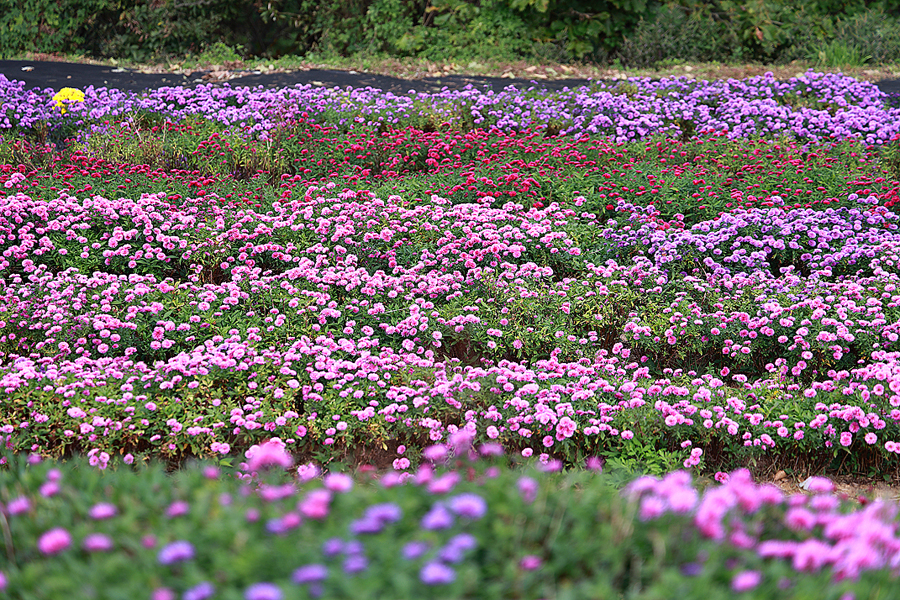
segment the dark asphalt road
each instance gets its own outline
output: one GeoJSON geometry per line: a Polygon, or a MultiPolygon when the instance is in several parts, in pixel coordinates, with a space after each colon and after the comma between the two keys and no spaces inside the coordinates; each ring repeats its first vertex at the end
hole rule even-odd
{"type": "MultiPolygon", "coordinates": [[[[444,88],[460,89],[470,84],[477,88],[500,91],[511,84],[522,89],[534,86],[551,89],[573,88],[588,84],[590,80],[576,79],[532,81],[525,79],[492,78],[454,75],[416,80],[406,80],[394,77],[334,70],[308,70],[282,73],[243,72],[243,76],[228,80],[229,85],[274,88],[292,86],[298,84],[308,84],[332,87],[372,87],[399,94],[405,94],[412,90],[419,92],[437,92],[444,88]]],[[[52,88],[56,90],[62,87],[84,88],[90,85],[134,91],[170,86],[194,86],[209,82],[201,71],[188,76],[167,73],[147,74],[131,70],[107,66],[59,62],[17,61],[1,60],[0,72],[8,78],[24,81],[27,88],[52,88]]],[[[888,93],[900,94],[900,80],[877,81],[879,88],[888,93]]]]}

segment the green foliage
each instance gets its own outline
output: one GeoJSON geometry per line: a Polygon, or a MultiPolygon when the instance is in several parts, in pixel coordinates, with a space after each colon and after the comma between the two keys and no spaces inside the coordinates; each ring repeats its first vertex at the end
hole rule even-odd
{"type": "Polygon", "coordinates": [[[236,46],[250,41],[243,28],[253,13],[249,3],[226,0],[193,0],[186,2],[164,0],[160,2],[132,1],[116,7],[99,26],[91,42],[92,51],[101,55],[118,57],[140,62],[165,59],[190,53],[199,54],[212,45],[212,40],[220,40],[219,44],[236,46]]]}
{"type": "Polygon", "coordinates": [[[92,30],[98,23],[115,5],[114,0],[69,0],[62,2],[55,0],[0,0],[0,58],[7,57],[19,52],[27,51],[40,52],[55,52],[74,51],[80,49],[90,41],[92,30]]]}
{"type": "Polygon", "coordinates": [[[871,55],[863,55],[859,48],[855,46],[848,46],[845,42],[838,40],[833,40],[817,49],[812,49],[807,56],[808,60],[817,66],[834,67],[860,67],[871,59],[871,55]]]}
{"type": "MultiPolygon", "coordinates": [[[[15,458],[0,468],[0,502],[16,502],[16,511],[3,514],[3,597],[76,600],[156,597],[186,597],[200,581],[211,581],[217,598],[250,598],[249,587],[263,581],[278,587],[285,598],[413,598],[472,599],[543,598],[649,600],[676,597],[686,600],[809,598],[828,600],[851,597],[889,598],[894,580],[889,568],[865,569],[857,576],[835,580],[833,568],[794,570],[786,559],[761,559],[755,546],[743,547],[702,535],[695,523],[695,510],[668,510],[649,519],[644,513],[648,503],[620,489],[633,475],[608,463],[604,473],[575,469],[561,473],[544,472],[505,458],[438,465],[434,478],[459,478],[448,494],[431,493],[428,485],[384,485],[361,472],[354,476],[349,492],[326,492],[320,479],[301,482],[281,470],[267,471],[248,484],[211,465],[190,465],[172,475],[157,464],[99,470],[78,459],[63,463],[26,464],[24,457],[15,458]],[[461,533],[474,545],[447,563],[455,578],[443,585],[425,585],[419,573],[461,533]],[[465,494],[484,503],[484,515],[455,516],[447,528],[423,528],[423,518],[439,504],[451,504],[465,494]],[[346,572],[348,549],[334,556],[324,554],[325,541],[356,542],[367,566],[356,573],[346,572]],[[372,507],[396,509],[397,518],[384,521],[376,532],[353,534],[372,507]],[[291,576],[299,566],[321,564],[327,573],[320,587],[294,583],[291,576]],[[731,589],[735,574],[746,570],[759,571],[761,583],[738,594],[731,589]],[[49,553],[39,551],[39,539],[50,530],[62,530],[68,542],[49,553]],[[323,515],[296,517],[314,493],[327,495],[323,515]],[[191,551],[169,564],[164,548],[177,541],[191,551]],[[423,556],[401,559],[409,542],[425,543],[423,556]],[[89,536],[99,535],[111,543],[105,550],[90,549],[89,536]]],[[[792,542],[826,537],[819,533],[794,532],[785,524],[788,504],[766,502],[757,510],[735,505],[701,523],[709,527],[720,520],[725,531],[749,532],[750,539],[792,542]]],[[[676,474],[656,486],[675,488],[694,498],[689,479],[676,474]]],[[[843,502],[836,510],[856,519],[859,510],[843,502]]]]}
{"type": "Polygon", "coordinates": [[[743,47],[736,31],[725,23],[712,18],[701,11],[692,11],[680,5],[670,4],[660,9],[654,19],[641,21],[632,35],[625,38],[617,53],[619,60],[627,67],[652,67],[674,61],[699,62],[715,61],[726,62],[741,60],[743,47]]]}
{"type": "Polygon", "coordinates": [[[656,4],[645,0],[592,0],[588,2],[576,0],[508,0],[510,6],[524,14],[529,24],[538,34],[542,42],[551,40],[563,43],[570,58],[581,59],[590,57],[602,58],[619,46],[624,38],[628,36],[642,19],[650,15],[656,4]]]}
{"type": "Polygon", "coordinates": [[[672,0],[662,3],[652,0],[277,0],[267,2],[220,0],[76,0],[50,1],[0,0],[0,57],[30,52],[81,52],[142,62],[199,56],[200,63],[219,64],[249,56],[280,56],[313,52],[321,56],[410,56],[428,60],[467,62],[532,59],[566,62],[585,59],[603,61],[615,56],[625,66],[652,66],[665,61],[785,61],[810,58],[818,64],[862,64],[867,58],[877,64],[893,61],[900,50],[900,24],[896,8],[889,4],[862,0],[838,6],[830,0],[804,3],[799,8],[786,0],[672,0]]]}
{"type": "Polygon", "coordinates": [[[868,10],[840,20],[837,26],[835,34],[835,41],[857,50],[860,55],[869,57],[870,62],[877,65],[896,62],[900,56],[900,19],[881,10],[868,10]]]}
{"type": "Polygon", "coordinates": [[[895,60],[900,46],[900,23],[876,3],[855,2],[834,7],[832,2],[809,2],[800,6],[780,0],[759,0],[736,2],[725,0],[702,2],[695,0],[679,0],[668,3],[657,12],[654,19],[644,19],[636,28],[634,35],[625,39],[617,55],[624,65],[638,67],[656,66],[666,60],[701,62],[714,61],[728,62],[752,60],[784,62],[796,59],[807,59],[819,65],[836,66],[858,66],[870,59],[878,64],[895,60]]]}

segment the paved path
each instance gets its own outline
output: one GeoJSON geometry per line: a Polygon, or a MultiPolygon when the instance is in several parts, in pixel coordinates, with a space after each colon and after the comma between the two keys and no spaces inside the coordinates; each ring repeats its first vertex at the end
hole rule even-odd
{"type": "Polygon", "coordinates": [[[323,70],[305,70],[264,73],[252,71],[197,72],[189,76],[167,73],[151,74],[108,66],[58,62],[18,61],[2,60],[0,64],[0,72],[8,78],[24,81],[27,88],[50,88],[73,87],[82,89],[90,85],[134,91],[171,86],[194,86],[207,83],[273,88],[285,87],[301,84],[331,87],[372,87],[403,95],[412,90],[419,92],[438,92],[445,88],[460,89],[470,84],[483,89],[501,90],[510,85],[525,88],[535,86],[552,89],[570,88],[588,84],[589,80],[573,79],[535,82],[524,79],[477,77],[450,75],[444,77],[413,80],[349,71],[323,70]]]}
{"type": "MultiPolygon", "coordinates": [[[[573,88],[588,84],[590,80],[576,79],[531,81],[526,79],[513,79],[452,75],[412,80],[349,71],[315,70],[264,73],[253,71],[198,72],[189,76],[167,73],[150,74],[108,66],[59,62],[23,61],[1,60],[0,71],[6,78],[24,81],[27,88],[52,88],[56,90],[63,87],[85,88],[89,85],[135,91],[171,86],[193,86],[210,83],[272,88],[287,87],[302,83],[330,87],[372,87],[403,95],[412,90],[419,92],[438,92],[443,88],[460,89],[470,84],[478,88],[499,91],[510,85],[523,89],[534,86],[549,89],[573,88]]],[[[900,80],[877,81],[879,88],[888,93],[900,94],[900,80]]]]}

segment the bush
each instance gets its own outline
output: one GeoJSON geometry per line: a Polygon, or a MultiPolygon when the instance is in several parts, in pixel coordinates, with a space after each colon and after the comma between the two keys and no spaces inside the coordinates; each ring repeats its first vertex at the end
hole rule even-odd
{"type": "Polygon", "coordinates": [[[738,32],[727,22],[715,19],[711,15],[688,11],[685,7],[672,4],[662,8],[653,20],[640,22],[633,35],[626,38],[616,55],[626,67],[653,67],[664,61],[674,60],[692,62],[718,61],[725,62],[740,60],[743,49],[738,32]]]}
{"type": "Polygon", "coordinates": [[[23,51],[46,52],[70,52],[81,48],[88,44],[92,29],[115,7],[111,0],[70,0],[64,3],[53,0],[0,0],[0,57],[7,57],[23,51]]]}
{"type": "Polygon", "coordinates": [[[900,20],[880,10],[874,10],[858,14],[839,22],[835,36],[835,40],[857,49],[862,56],[868,56],[871,64],[884,64],[896,62],[900,57],[900,20]]]}

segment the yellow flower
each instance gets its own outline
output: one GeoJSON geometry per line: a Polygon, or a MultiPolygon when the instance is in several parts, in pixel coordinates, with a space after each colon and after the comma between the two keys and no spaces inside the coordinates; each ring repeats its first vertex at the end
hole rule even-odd
{"type": "Polygon", "coordinates": [[[75,102],[83,102],[85,97],[84,93],[80,90],[74,88],[64,87],[54,95],[53,99],[56,103],[56,106],[60,108],[63,115],[67,110],[67,104],[75,102]]]}

